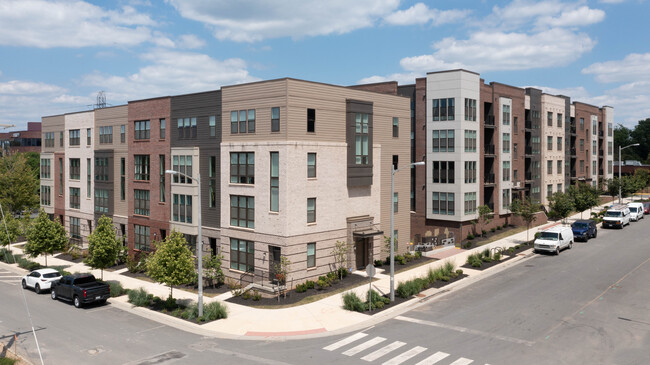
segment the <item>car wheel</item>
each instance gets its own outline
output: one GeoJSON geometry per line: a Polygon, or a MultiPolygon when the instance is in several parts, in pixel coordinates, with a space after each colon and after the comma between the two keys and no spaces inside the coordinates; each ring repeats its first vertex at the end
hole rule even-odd
{"type": "Polygon", "coordinates": [[[22,288],[25,289],[27,288],[27,285],[25,280],[23,278],[21,285],[22,283],[22,288]]]}
{"type": "Polygon", "coordinates": [[[105,299],[101,299],[103,300],[98,301],[99,305],[103,305],[106,304],[107,300],[105,299]]]}
{"type": "Polygon", "coordinates": [[[597,231],[598,230],[594,231],[593,238],[596,238],[597,236],[597,231]]]}
{"type": "Polygon", "coordinates": [[[81,302],[78,296],[74,296],[73,301],[75,308],[80,308],[81,306],[81,302]]]}
{"type": "Polygon", "coordinates": [[[560,251],[559,245],[557,248],[556,246],[555,255],[559,255],[560,251]]]}
{"type": "Polygon", "coordinates": [[[568,247],[568,249],[571,249],[573,244],[572,240],[571,242],[570,240],[568,247]]]}
{"type": "Polygon", "coordinates": [[[40,285],[38,284],[36,284],[34,289],[36,294],[40,294],[41,292],[40,285]]]}
{"type": "Polygon", "coordinates": [[[56,292],[54,289],[51,289],[51,298],[52,300],[56,300],[57,299],[56,292]]]}

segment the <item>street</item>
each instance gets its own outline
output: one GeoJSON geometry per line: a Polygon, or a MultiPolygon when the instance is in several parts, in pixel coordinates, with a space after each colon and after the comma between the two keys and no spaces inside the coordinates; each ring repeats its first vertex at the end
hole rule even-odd
{"type": "MultiPolygon", "coordinates": [[[[286,364],[372,363],[377,364],[593,364],[650,364],[650,241],[650,219],[646,218],[621,230],[599,229],[598,238],[573,244],[573,249],[562,251],[559,256],[539,254],[514,266],[440,298],[429,300],[413,310],[364,330],[303,340],[268,341],[226,340],[199,336],[117,309],[109,304],[77,310],[69,303],[52,301],[48,294],[36,295],[32,290],[24,292],[46,364],[94,363],[99,364],[191,363],[286,364]]],[[[35,363],[40,362],[17,278],[1,279],[12,273],[0,274],[0,336],[5,341],[18,332],[18,348],[35,363]]]]}

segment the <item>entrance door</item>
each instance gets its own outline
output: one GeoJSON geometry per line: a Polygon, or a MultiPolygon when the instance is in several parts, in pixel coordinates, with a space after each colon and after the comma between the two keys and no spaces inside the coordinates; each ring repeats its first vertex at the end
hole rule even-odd
{"type": "Polygon", "coordinates": [[[371,243],[369,238],[362,238],[356,240],[355,245],[355,251],[356,265],[357,269],[364,269],[370,263],[371,247],[371,243]]]}
{"type": "Polygon", "coordinates": [[[276,279],[275,267],[279,265],[281,260],[281,248],[276,246],[269,246],[269,280],[273,281],[274,280],[276,279]]]}

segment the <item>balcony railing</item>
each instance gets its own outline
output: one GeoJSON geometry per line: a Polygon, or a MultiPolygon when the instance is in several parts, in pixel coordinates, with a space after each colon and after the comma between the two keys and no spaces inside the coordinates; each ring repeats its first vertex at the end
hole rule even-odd
{"type": "Polygon", "coordinates": [[[485,175],[485,184],[495,184],[495,174],[493,173],[489,173],[485,175]]]}
{"type": "Polygon", "coordinates": [[[570,174],[571,178],[576,178],[577,176],[577,174],[575,170],[572,170],[570,174]]]}
{"type": "Polygon", "coordinates": [[[599,133],[599,137],[604,137],[604,131],[600,130],[599,133]]]}
{"type": "Polygon", "coordinates": [[[532,129],[532,120],[526,120],[525,123],[525,129],[532,129]]]}
{"type": "Polygon", "coordinates": [[[491,211],[494,211],[494,204],[493,202],[489,202],[485,205],[487,205],[491,211]]]}
{"type": "Polygon", "coordinates": [[[485,121],[484,121],[486,126],[495,126],[495,119],[494,115],[488,115],[485,117],[485,121]]]}
{"type": "Polygon", "coordinates": [[[599,175],[604,175],[604,170],[603,169],[599,169],[598,172],[599,175]]]}
{"type": "Polygon", "coordinates": [[[532,146],[529,146],[525,147],[525,155],[532,155],[533,153],[532,146]]]}
{"type": "Polygon", "coordinates": [[[495,155],[495,145],[491,144],[487,145],[486,145],[484,149],[486,155],[495,155]]]}
{"type": "Polygon", "coordinates": [[[570,128],[570,134],[575,134],[577,133],[576,128],[576,126],[575,125],[571,125],[570,128]]]}
{"type": "Polygon", "coordinates": [[[526,172],[525,175],[525,180],[532,180],[532,172],[526,172]]]}
{"type": "Polygon", "coordinates": [[[572,156],[576,156],[576,148],[571,148],[570,151],[570,155],[572,156]]]}

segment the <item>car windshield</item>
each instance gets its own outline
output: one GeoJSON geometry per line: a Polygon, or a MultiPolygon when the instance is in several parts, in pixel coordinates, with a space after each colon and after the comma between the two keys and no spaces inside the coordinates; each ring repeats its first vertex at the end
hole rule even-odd
{"type": "Polygon", "coordinates": [[[636,213],[637,211],[637,207],[629,207],[630,212],[636,213]]]}
{"type": "Polygon", "coordinates": [[[583,229],[588,228],[588,224],[586,223],[574,223],[573,226],[573,228],[583,229]]]}
{"type": "Polygon", "coordinates": [[[54,273],[47,273],[43,275],[43,277],[48,278],[55,278],[61,276],[58,272],[54,273]]]}
{"type": "Polygon", "coordinates": [[[539,239],[556,241],[558,240],[558,233],[554,232],[542,232],[539,239]]]}
{"type": "Polygon", "coordinates": [[[621,212],[617,211],[607,211],[605,216],[610,217],[619,217],[621,216],[621,212]]]}

